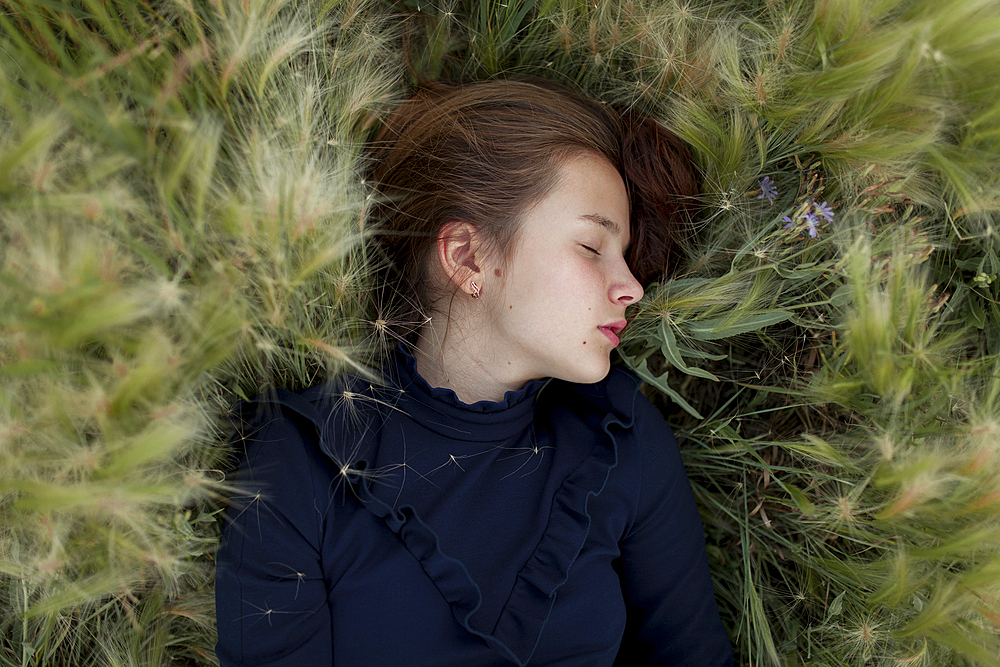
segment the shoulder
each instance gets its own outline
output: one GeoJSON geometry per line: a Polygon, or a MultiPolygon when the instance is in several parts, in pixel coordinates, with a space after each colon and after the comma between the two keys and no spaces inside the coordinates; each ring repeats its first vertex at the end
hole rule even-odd
{"type": "Polygon", "coordinates": [[[328,457],[324,456],[320,445],[325,421],[323,406],[334,387],[330,385],[321,385],[297,392],[276,388],[267,389],[251,399],[242,400],[233,405],[229,414],[234,461],[240,462],[234,478],[244,485],[252,478],[275,489],[281,487],[288,489],[298,486],[312,487],[312,481],[321,482],[333,472],[328,457]]]}
{"type": "Polygon", "coordinates": [[[366,411],[366,407],[380,404],[373,383],[356,375],[344,375],[296,392],[275,388],[265,390],[253,398],[239,401],[231,408],[229,418],[237,437],[246,438],[264,428],[289,428],[295,425],[305,436],[319,440],[331,429],[331,424],[345,413],[353,415],[366,411]]]}
{"type": "Polygon", "coordinates": [[[242,401],[232,408],[230,417],[234,427],[232,439],[237,467],[226,475],[232,491],[229,498],[230,522],[253,521],[255,534],[262,534],[278,525],[293,526],[311,540],[316,539],[317,517],[314,507],[325,505],[338,471],[318,446],[319,436],[312,408],[297,394],[280,390],[271,390],[253,399],[242,401]],[[256,511],[244,513],[251,508],[256,511]]]}
{"type": "Polygon", "coordinates": [[[229,417],[236,434],[242,438],[249,439],[265,428],[273,428],[283,425],[291,426],[294,422],[300,422],[304,425],[314,424],[317,420],[314,414],[315,409],[311,403],[305,400],[300,393],[295,393],[282,389],[273,388],[262,392],[253,398],[239,401],[231,408],[229,417]]]}

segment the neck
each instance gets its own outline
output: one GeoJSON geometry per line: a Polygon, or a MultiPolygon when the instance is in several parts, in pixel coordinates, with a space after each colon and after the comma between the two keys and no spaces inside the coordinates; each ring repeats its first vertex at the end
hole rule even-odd
{"type": "Polygon", "coordinates": [[[418,372],[431,386],[451,389],[463,403],[470,404],[480,401],[501,401],[506,392],[521,389],[530,378],[517,378],[513,368],[506,375],[500,365],[500,361],[490,354],[491,345],[482,335],[476,335],[477,327],[458,327],[454,321],[449,328],[446,316],[440,315],[431,318],[420,330],[415,351],[418,372]]]}

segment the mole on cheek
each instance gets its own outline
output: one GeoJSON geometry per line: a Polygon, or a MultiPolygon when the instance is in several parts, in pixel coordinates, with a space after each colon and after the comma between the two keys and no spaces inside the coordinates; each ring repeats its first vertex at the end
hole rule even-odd
{"type": "Polygon", "coordinates": [[[500,277],[502,276],[502,272],[498,269],[494,269],[494,273],[496,277],[500,277]]]}
{"type": "Polygon", "coordinates": [[[511,309],[514,307],[511,305],[510,304],[509,309],[511,309]]]}
{"type": "Polygon", "coordinates": [[[586,345],[586,341],[583,341],[583,345],[586,345]]]}

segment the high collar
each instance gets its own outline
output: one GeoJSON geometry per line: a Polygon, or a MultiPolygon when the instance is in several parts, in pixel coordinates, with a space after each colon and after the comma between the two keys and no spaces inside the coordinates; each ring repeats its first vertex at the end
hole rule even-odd
{"type": "Polygon", "coordinates": [[[484,442],[508,438],[524,431],[530,424],[534,413],[536,396],[548,380],[531,380],[519,389],[506,392],[501,401],[479,401],[471,404],[463,403],[452,389],[433,387],[417,372],[416,358],[401,344],[389,366],[392,383],[402,391],[397,406],[428,429],[440,435],[463,440],[484,442]]]}

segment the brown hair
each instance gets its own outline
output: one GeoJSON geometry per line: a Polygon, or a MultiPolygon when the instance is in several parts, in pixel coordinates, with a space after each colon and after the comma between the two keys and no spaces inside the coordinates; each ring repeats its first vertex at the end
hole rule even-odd
{"type": "Polygon", "coordinates": [[[555,186],[560,163],[575,153],[594,153],[607,159],[621,174],[629,192],[631,245],[626,259],[635,277],[644,284],[656,279],[675,264],[680,233],[687,224],[698,186],[690,157],[682,142],[650,117],[631,112],[622,113],[552,82],[541,80],[497,80],[461,85],[436,84],[422,89],[400,105],[375,138],[370,175],[381,201],[375,214],[387,286],[402,282],[409,294],[399,294],[395,300],[413,299],[400,315],[427,314],[437,296],[429,291],[429,258],[441,227],[452,219],[473,223],[500,257],[507,257],[517,235],[521,215],[555,186]]]}
{"type": "Polygon", "coordinates": [[[689,151],[680,138],[649,116],[628,111],[623,114],[622,173],[630,198],[630,247],[625,260],[636,279],[645,286],[673,273],[680,263],[684,238],[689,235],[695,214],[699,183],[689,151]]]}

